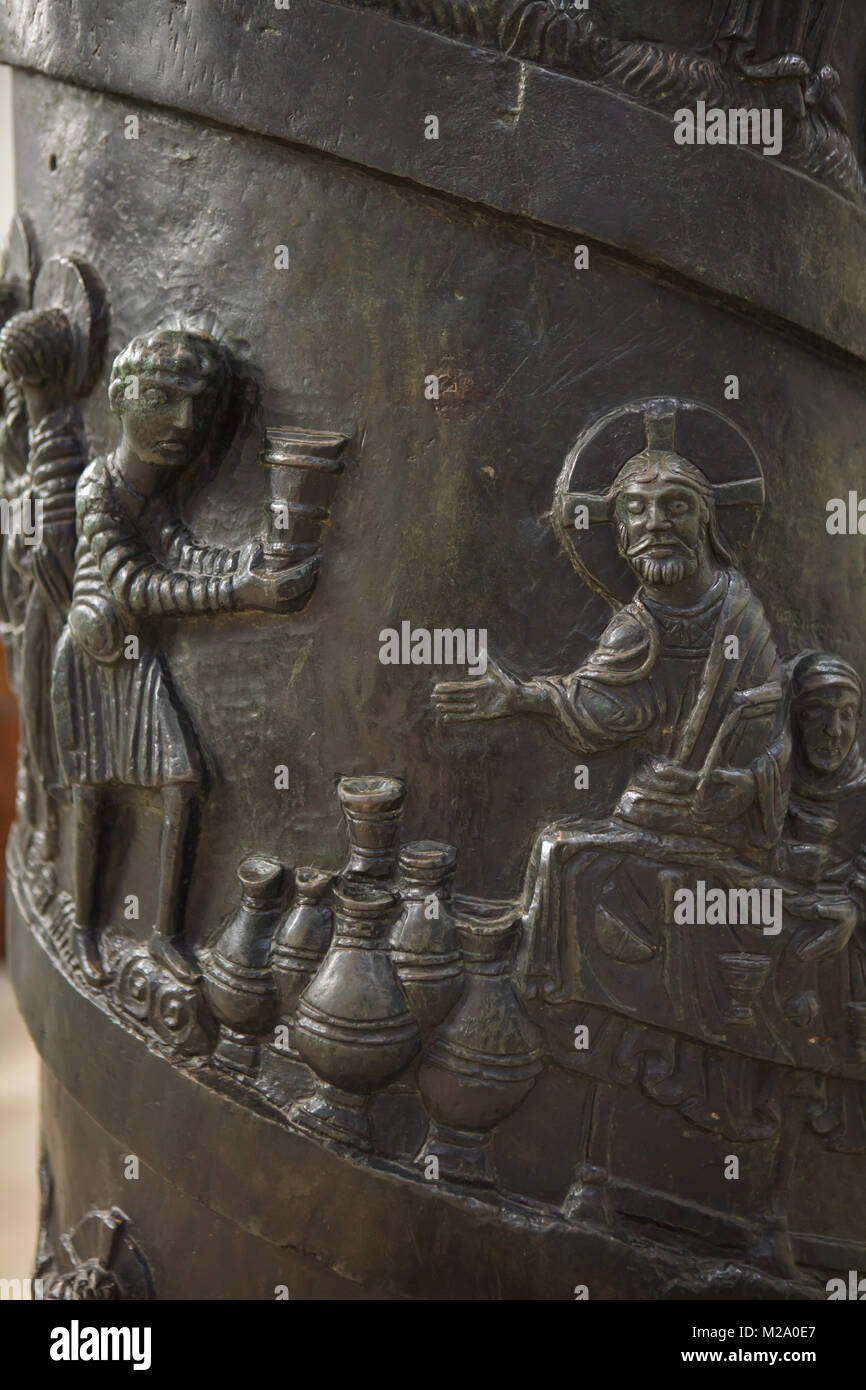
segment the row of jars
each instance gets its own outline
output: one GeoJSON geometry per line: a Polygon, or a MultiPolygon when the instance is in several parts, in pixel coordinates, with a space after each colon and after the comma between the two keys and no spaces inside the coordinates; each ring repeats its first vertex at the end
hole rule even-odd
{"type": "Polygon", "coordinates": [[[282,910],[284,867],[275,860],[253,855],[239,866],[242,902],[221,928],[204,973],[204,995],[222,1027],[215,1055],[223,1064],[246,1072],[254,1069],[258,1039],[280,1027],[287,1033],[285,1047],[309,1066],[317,1082],[314,1092],[291,1105],[288,1121],[300,1130],[369,1150],[369,1107],[373,1096],[400,1078],[421,1053],[416,1082],[431,1122],[418,1162],[426,1166],[433,1157],[442,1176],[483,1184],[492,1182],[489,1143],[494,1128],[526,1098],[542,1066],[531,1029],[511,984],[511,959],[519,926],[515,912],[480,903],[453,911],[450,893],[457,857],[454,846],[428,840],[396,846],[405,785],[392,778],[344,778],[338,789],[352,845],[348,863],[339,876],[309,866],[295,870],[295,899],[288,913],[282,910]]]}

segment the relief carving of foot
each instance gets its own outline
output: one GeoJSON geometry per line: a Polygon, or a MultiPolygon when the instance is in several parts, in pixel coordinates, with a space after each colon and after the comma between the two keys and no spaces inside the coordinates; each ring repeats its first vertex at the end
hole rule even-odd
{"type": "Polygon", "coordinates": [[[613,1222],[613,1209],[608,1188],[609,1175],[606,1169],[596,1165],[585,1163],[578,1168],[574,1181],[563,1206],[563,1214],[570,1220],[586,1221],[600,1227],[610,1227],[613,1222]]]}
{"type": "Polygon", "coordinates": [[[83,973],[90,984],[96,987],[102,987],[106,982],[107,976],[102,963],[97,932],[94,928],[74,926],[73,941],[76,958],[83,973]]]}
{"type": "Polygon", "coordinates": [[[180,936],[168,937],[154,928],[151,935],[148,949],[152,959],[167,969],[182,985],[194,985],[201,977],[201,972],[180,936]]]}

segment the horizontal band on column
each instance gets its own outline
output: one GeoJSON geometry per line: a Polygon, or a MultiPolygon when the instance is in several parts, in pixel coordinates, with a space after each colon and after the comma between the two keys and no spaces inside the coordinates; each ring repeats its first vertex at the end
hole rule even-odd
{"type": "Polygon", "coordinates": [[[729,146],[692,148],[675,145],[673,120],[597,86],[372,12],[311,0],[293,0],[289,10],[276,9],[272,0],[246,0],[242,18],[228,0],[151,12],[143,28],[139,0],[113,0],[110,16],[100,0],[44,0],[4,8],[0,14],[0,60],[70,83],[159,106],[304,146],[591,241],[723,298],[737,310],[776,321],[859,358],[866,358],[866,213],[823,185],[756,152],[729,146]],[[422,125],[430,112],[440,118],[440,139],[425,140],[422,125]]]}

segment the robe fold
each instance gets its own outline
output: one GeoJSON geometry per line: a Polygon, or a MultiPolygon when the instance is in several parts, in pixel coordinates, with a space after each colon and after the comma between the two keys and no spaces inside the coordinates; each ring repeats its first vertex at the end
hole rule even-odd
{"type": "MultiPolygon", "coordinates": [[[[770,874],[784,822],[790,779],[790,716],[785,673],[762,607],[741,572],[723,568],[699,603],[686,611],[656,602],[642,591],[614,616],[586,664],[569,677],[539,679],[560,739],[584,756],[626,746],[638,753],[639,763],[608,821],[571,818],[546,827],[535,842],[525,885],[523,939],[518,967],[524,994],[547,1035],[552,1054],[574,1069],[591,1069],[593,1060],[568,1045],[579,1007],[604,1010],[608,1043],[631,1036],[657,1056],[662,1034],[678,1040],[676,1056],[690,1056],[687,1044],[727,1046],[742,1056],[796,1067],[806,1060],[790,1041],[790,1029],[779,1008],[761,1013],[752,1029],[731,1030],[727,1018],[734,1002],[723,958],[773,953],[761,923],[684,927],[673,925],[672,904],[678,887],[750,888],[770,874]],[[735,803],[728,800],[728,785],[711,781],[714,768],[742,772],[735,803]],[[704,774],[703,803],[698,802],[700,775],[704,774]]],[[[751,1101],[742,1094],[742,1133],[766,1131],[751,1101]]],[[[686,1086],[680,1100],[697,1115],[705,1101],[712,1125],[713,1103],[686,1086]]],[[[670,1080],[665,1092],[680,1094],[670,1080]]],[[[689,1064],[689,1075],[706,1072],[689,1064]]]]}
{"type": "Polygon", "coordinates": [[[77,497],[80,533],[77,545],[72,607],[56,652],[52,681],[52,707],[62,770],[67,785],[160,787],[203,782],[204,771],[195,735],[171,679],[151,625],[155,618],[232,610],[234,603],[234,575],[240,558],[237,551],[198,544],[160,497],[144,498],[127,486],[110,460],[96,460],[81,477],[77,497]],[[124,646],[131,635],[138,639],[138,656],[128,656],[124,646]]]}

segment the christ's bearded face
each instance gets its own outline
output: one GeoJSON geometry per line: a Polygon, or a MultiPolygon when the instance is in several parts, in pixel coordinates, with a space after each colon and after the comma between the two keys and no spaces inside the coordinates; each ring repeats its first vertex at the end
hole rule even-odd
{"type": "Polygon", "coordinates": [[[627,484],[617,497],[615,515],[619,551],[644,582],[653,586],[677,584],[696,572],[706,540],[708,515],[707,506],[696,491],[681,482],[661,477],[647,482],[634,481],[627,484]]]}

